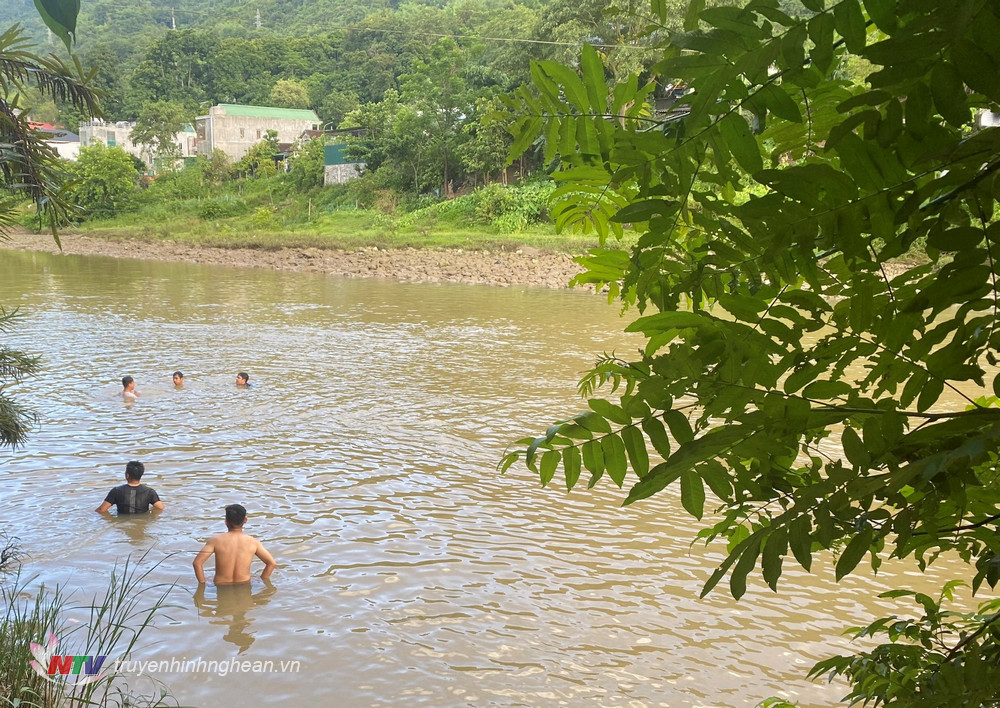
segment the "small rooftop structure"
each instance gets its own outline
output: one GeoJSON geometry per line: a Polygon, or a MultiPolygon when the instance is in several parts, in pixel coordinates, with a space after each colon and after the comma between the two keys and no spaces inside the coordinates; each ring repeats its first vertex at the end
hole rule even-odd
{"type": "Polygon", "coordinates": [[[335,143],[324,146],[324,185],[340,184],[360,176],[365,167],[364,163],[354,161],[346,155],[346,145],[342,143],[335,143]]]}

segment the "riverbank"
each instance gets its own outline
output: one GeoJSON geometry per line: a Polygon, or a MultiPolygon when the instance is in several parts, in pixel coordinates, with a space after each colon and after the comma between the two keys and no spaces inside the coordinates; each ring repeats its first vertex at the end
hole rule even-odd
{"type": "MultiPolygon", "coordinates": [[[[210,264],[304,272],[319,272],[341,277],[394,279],[403,282],[447,282],[504,286],[535,286],[555,289],[566,288],[570,280],[582,270],[569,254],[552,252],[528,246],[491,250],[395,248],[385,249],[373,246],[355,249],[297,248],[255,249],[240,247],[217,247],[168,240],[133,238],[106,239],[75,232],[61,232],[62,253],[70,255],[100,255],[113,257],[210,264]]],[[[16,231],[6,240],[0,240],[0,248],[60,252],[51,235],[16,231]]]]}

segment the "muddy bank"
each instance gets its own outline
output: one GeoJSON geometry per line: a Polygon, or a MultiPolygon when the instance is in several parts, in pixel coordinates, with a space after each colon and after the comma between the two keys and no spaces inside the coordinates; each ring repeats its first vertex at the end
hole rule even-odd
{"type": "MultiPolygon", "coordinates": [[[[569,255],[546,252],[526,247],[513,251],[426,250],[409,248],[388,250],[372,247],[356,250],[330,250],[315,248],[288,248],[277,250],[208,247],[168,241],[104,240],[81,234],[61,233],[62,253],[80,255],[101,255],[114,257],[211,264],[306,272],[319,272],[341,277],[394,279],[404,282],[449,282],[506,286],[534,286],[558,289],[568,287],[569,281],[582,270],[569,255]]],[[[0,248],[60,252],[50,235],[14,231],[7,240],[0,240],[0,248]]]]}

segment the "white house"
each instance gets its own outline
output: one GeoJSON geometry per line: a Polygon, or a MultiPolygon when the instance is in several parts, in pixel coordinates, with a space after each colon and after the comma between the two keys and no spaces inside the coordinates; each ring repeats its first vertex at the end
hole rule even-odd
{"type": "Polygon", "coordinates": [[[48,123],[29,122],[30,127],[41,135],[44,142],[55,150],[61,158],[69,160],[76,160],[79,154],[80,140],[79,136],[71,132],[48,123]]]}

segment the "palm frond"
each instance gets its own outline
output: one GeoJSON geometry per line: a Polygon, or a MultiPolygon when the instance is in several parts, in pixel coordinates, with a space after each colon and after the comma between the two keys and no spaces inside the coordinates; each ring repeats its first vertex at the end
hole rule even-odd
{"type": "Polygon", "coordinates": [[[18,24],[0,34],[0,87],[5,95],[11,95],[20,87],[33,86],[46,95],[60,101],[70,103],[75,107],[91,116],[101,116],[100,100],[104,94],[88,85],[97,73],[96,68],[87,72],[77,58],[73,57],[70,64],[54,54],[44,58],[32,52],[30,39],[18,24]]]}

